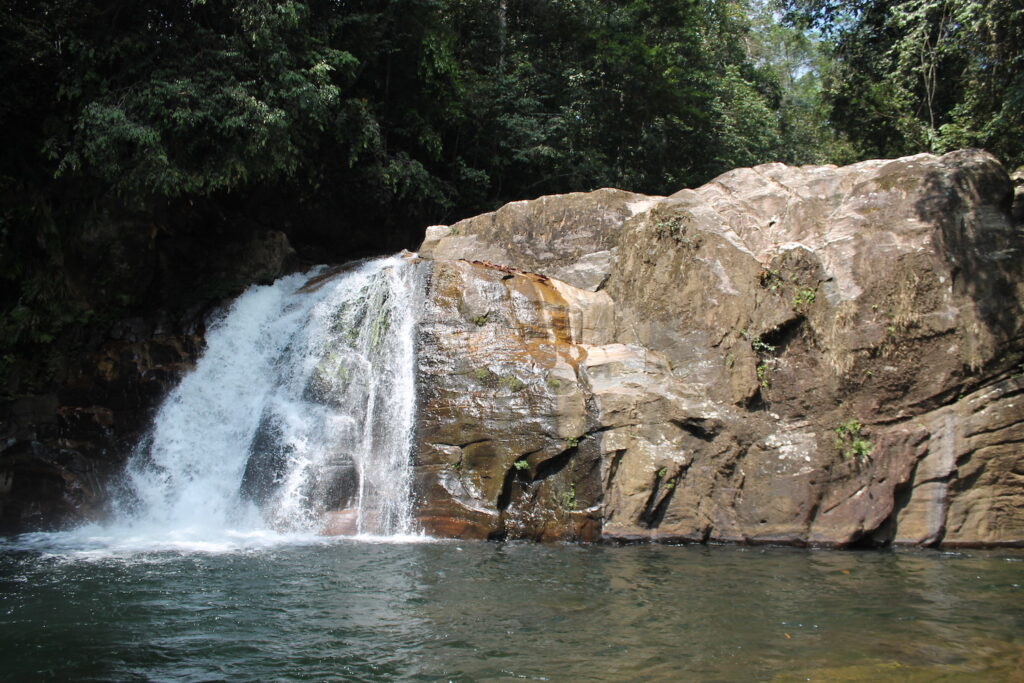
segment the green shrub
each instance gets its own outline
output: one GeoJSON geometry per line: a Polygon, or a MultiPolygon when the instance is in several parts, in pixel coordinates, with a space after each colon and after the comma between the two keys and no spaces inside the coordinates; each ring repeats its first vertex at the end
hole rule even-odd
{"type": "Polygon", "coordinates": [[[580,442],[587,438],[586,433],[577,437],[570,437],[565,440],[566,446],[568,448],[574,448],[578,446],[580,442]]]}

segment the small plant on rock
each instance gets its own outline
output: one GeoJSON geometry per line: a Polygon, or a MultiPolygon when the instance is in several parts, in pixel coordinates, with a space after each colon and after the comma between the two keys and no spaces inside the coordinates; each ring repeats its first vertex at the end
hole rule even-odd
{"type": "Polygon", "coordinates": [[[561,504],[564,509],[572,511],[577,509],[577,501],[575,488],[575,484],[570,484],[569,489],[563,492],[561,496],[561,504]]]}
{"type": "Polygon", "coordinates": [[[530,466],[527,460],[521,459],[514,462],[513,465],[516,470],[524,470],[529,469],[530,466]]]}
{"type": "Polygon", "coordinates": [[[516,377],[511,375],[501,377],[498,381],[498,385],[512,392],[519,392],[525,387],[525,383],[516,377]]]}
{"type": "Polygon", "coordinates": [[[576,448],[582,440],[586,439],[586,434],[576,437],[572,437],[566,438],[565,442],[567,449],[576,448]]]}
{"type": "Polygon", "coordinates": [[[656,234],[659,239],[663,239],[669,237],[681,246],[695,249],[701,246],[703,240],[701,234],[688,234],[687,226],[686,224],[689,219],[679,216],[660,218],[655,221],[656,234]]]}
{"type": "Polygon", "coordinates": [[[854,458],[860,461],[868,460],[874,448],[873,443],[865,437],[862,431],[864,426],[856,419],[851,419],[840,423],[834,430],[836,436],[834,444],[837,451],[844,460],[854,458]]]}
{"type": "Polygon", "coordinates": [[[815,290],[809,287],[802,287],[793,295],[792,304],[795,309],[801,309],[813,303],[816,298],[816,294],[815,290]]]}
{"type": "Polygon", "coordinates": [[[759,278],[761,286],[769,291],[776,292],[783,286],[783,279],[780,271],[776,269],[768,269],[762,271],[759,278]]]}

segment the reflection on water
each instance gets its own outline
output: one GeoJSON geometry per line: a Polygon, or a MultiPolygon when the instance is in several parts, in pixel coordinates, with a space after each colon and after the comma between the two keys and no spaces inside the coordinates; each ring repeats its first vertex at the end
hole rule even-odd
{"type": "Polygon", "coordinates": [[[467,543],[377,544],[340,541],[222,553],[158,553],[85,557],[12,542],[0,547],[0,647],[5,665],[1,677],[18,680],[43,677],[94,680],[323,680],[711,680],[1019,680],[1024,669],[1024,554],[1018,551],[857,553],[758,548],[637,546],[631,547],[467,543]]]}

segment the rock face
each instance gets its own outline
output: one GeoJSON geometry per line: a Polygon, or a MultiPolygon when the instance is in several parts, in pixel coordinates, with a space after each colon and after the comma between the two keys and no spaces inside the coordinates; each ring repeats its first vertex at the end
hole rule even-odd
{"type": "Polygon", "coordinates": [[[202,348],[201,328],[172,332],[139,318],[115,327],[110,338],[93,353],[87,355],[72,369],[64,386],[52,394],[20,397],[0,407],[3,440],[0,449],[0,533],[59,528],[68,523],[102,516],[106,500],[106,485],[123,464],[132,447],[147,428],[151,410],[192,364],[202,348]]]}
{"type": "Polygon", "coordinates": [[[658,198],[607,190],[513,203],[492,214],[430,229],[420,252],[431,268],[420,345],[421,412],[416,465],[422,525],[438,534],[473,537],[705,540],[833,545],[898,543],[1024,544],[1024,230],[1012,217],[1013,186],[998,161],[979,151],[860,163],[846,168],[769,165],[729,172],[700,188],[658,198]]]}
{"type": "Polygon", "coordinates": [[[421,320],[419,366],[421,393],[417,479],[426,502],[419,519],[430,532],[446,535],[494,536],[506,533],[540,538],[573,537],[594,538],[599,530],[597,513],[601,496],[600,455],[594,444],[583,439],[595,424],[587,406],[593,395],[580,380],[587,345],[606,340],[612,326],[611,303],[606,294],[585,292],[555,280],[478,262],[440,261],[432,264],[426,309],[421,320]]]}

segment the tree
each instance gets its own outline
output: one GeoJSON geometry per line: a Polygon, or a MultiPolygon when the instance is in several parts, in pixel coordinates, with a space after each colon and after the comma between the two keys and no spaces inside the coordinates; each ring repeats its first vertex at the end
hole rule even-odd
{"type": "Polygon", "coordinates": [[[775,108],[779,119],[779,161],[798,164],[842,162],[851,159],[852,153],[843,140],[829,124],[823,81],[832,67],[829,41],[816,29],[784,21],[785,3],[780,0],[765,0],[754,5],[752,14],[753,30],[749,39],[751,57],[755,65],[767,72],[777,85],[775,108]]]}
{"type": "Polygon", "coordinates": [[[194,303],[206,290],[168,292],[176,253],[208,254],[259,229],[283,230],[311,259],[340,260],[359,253],[415,246],[421,226],[477,213],[512,199],[607,186],[667,194],[735,167],[784,157],[783,131],[796,120],[781,104],[777,74],[751,57],[751,5],[745,0],[670,3],[647,0],[162,0],[139,4],[121,0],[12,0],[0,7],[0,121],[5,155],[0,162],[0,277],[8,278],[1,297],[0,357],[14,349],[25,356],[87,320],[110,320],[151,307],[194,303]]]}
{"type": "Polygon", "coordinates": [[[790,21],[800,27],[816,26],[834,40],[833,68],[826,78],[826,98],[831,123],[852,141],[859,156],[891,156],[920,151],[944,152],[957,147],[976,145],[988,148],[1011,165],[1024,163],[1024,8],[1011,0],[903,0],[894,3],[869,0],[844,4],[830,0],[798,0],[788,3],[790,21]]]}

